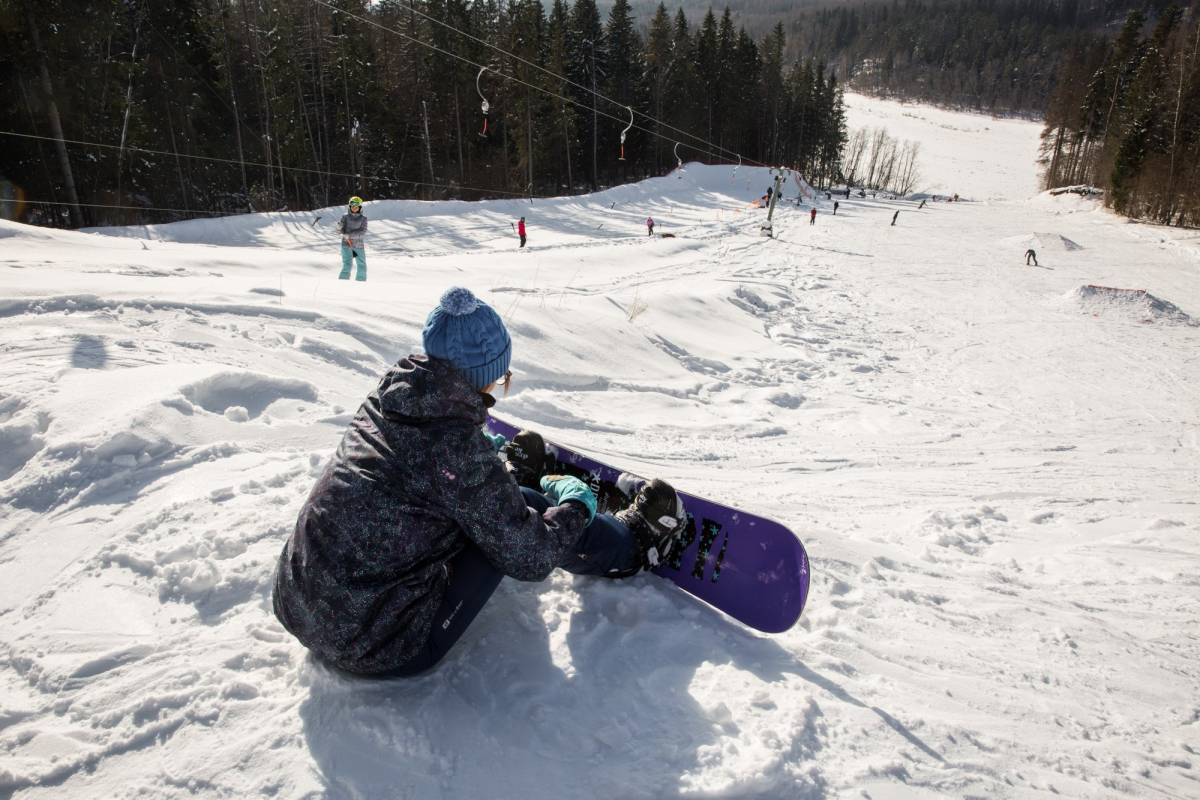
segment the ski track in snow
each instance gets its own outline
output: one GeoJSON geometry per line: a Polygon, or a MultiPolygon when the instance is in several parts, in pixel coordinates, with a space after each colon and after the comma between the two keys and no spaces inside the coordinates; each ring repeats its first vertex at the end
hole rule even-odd
{"type": "Polygon", "coordinates": [[[1200,572],[1198,468],[1200,263],[1194,235],[1121,221],[1079,196],[1033,196],[1038,126],[851,97],[851,125],[884,123],[898,137],[923,140],[929,186],[974,200],[953,204],[843,198],[835,218],[828,200],[810,227],[806,205],[777,208],[775,242],[757,236],[766,171],[687,165],[683,172],[586,197],[529,203],[371,203],[370,282],[338,282],[332,211],[246,216],[84,235],[0,224],[0,796],[7,797],[962,797],[1195,797],[1200,776],[1200,572]],[[798,627],[777,637],[752,632],[651,575],[613,583],[556,573],[540,585],[507,581],[441,667],[412,681],[359,680],[317,663],[276,623],[269,607],[274,565],[312,481],[381,371],[417,346],[424,317],[445,287],[468,284],[507,317],[514,339],[515,388],[496,412],[619,466],[782,521],[800,534],[813,558],[813,591],[798,627]],[[507,223],[528,216],[531,247],[518,253],[507,223]],[[1083,291],[1089,285],[1147,290],[1148,298],[1083,291]],[[646,238],[647,212],[676,240],[646,238]],[[1023,265],[1031,245],[1046,269],[1023,265]]]}

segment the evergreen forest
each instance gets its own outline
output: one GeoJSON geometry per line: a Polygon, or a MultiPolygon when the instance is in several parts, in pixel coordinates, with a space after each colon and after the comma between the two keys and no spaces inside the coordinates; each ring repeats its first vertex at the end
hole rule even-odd
{"type": "Polygon", "coordinates": [[[633,6],[626,0],[244,0],[0,0],[0,217],[65,226],[161,222],[204,215],[339,205],[353,193],[365,198],[472,199],[572,194],[667,173],[682,161],[782,165],[796,168],[814,186],[846,179],[906,192],[920,172],[916,144],[892,142],[883,131],[847,131],[841,90],[1045,121],[1043,163],[1045,188],[1085,184],[1105,190],[1106,202],[1123,214],[1178,225],[1196,225],[1200,204],[1200,42],[1195,4],[1186,9],[1163,0],[871,0],[838,4],[738,1],[720,11],[686,0],[682,6],[633,6]]]}
{"type": "Polygon", "coordinates": [[[341,203],[353,193],[366,198],[469,199],[575,193],[668,172],[681,161],[787,164],[819,183],[830,178],[847,135],[835,71],[811,59],[786,63],[782,25],[757,42],[731,20],[710,10],[697,25],[660,5],[643,33],[637,29],[628,0],[619,0],[603,15],[594,0],[555,0],[548,8],[536,0],[47,0],[0,0],[0,153],[0,171],[10,196],[23,192],[30,221],[74,226],[172,220],[195,214],[311,208],[341,203]]]}
{"type": "MultiPolygon", "coordinates": [[[[857,3],[803,3],[791,11],[779,9],[772,24],[783,22],[787,38],[787,60],[811,56],[832,66],[848,90],[999,115],[1040,118],[1056,83],[1061,57],[1075,39],[1096,40],[1116,32],[1132,9],[1158,19],[1173,0],[880,0],[857,3]]],[[[753,35],[764,23],[757,7],[778,8],[774,0],[743,0],[743,14],[753,35]]]]}
{"type": "Polygon", "coordinates": [[[1114,40],[1074,41],[1063,59],[1059,80],[1047,106],[1042,151],[1045,189],[1086,184],[1104,190],[1107,204],[1123,215],[1170,225],[1194,227],[1200,223],[1200,26],[1194,13],[1186,16],[1180,6],[1172,5],[1150,26],[1144,13],[1133,11],[1114,40]]]}

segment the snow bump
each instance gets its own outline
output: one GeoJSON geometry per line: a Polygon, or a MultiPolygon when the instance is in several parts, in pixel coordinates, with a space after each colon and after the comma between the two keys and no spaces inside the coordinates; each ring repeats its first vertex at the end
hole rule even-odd
{"type": "Polygon", "coordinates": [[[222,414],[235,421],[246,421],[260,416],[270,405],[278,400],[287,398],[315,402],[318,397],[317,388],[307,381],[285,378],[250,372],[221,372],[181,388],[180,392],[189,402],[211,413],[222,414]]]}

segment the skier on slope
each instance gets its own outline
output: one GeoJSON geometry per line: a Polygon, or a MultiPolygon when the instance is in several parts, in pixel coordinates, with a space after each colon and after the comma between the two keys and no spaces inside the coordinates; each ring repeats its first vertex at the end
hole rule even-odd
{"type": "Polygon", "coordinates": [[[519,248],[524,248],[527,242],[525,221],[525,217],[522,216],[518,222],[517,229],[520,240],[519,248]]]}
{"type": "Polygon", "coordinates": [[[681,501],[668,483],[655,479],[641,488],[628,508],[613,516],[596,514],[596,499],[589,487],[575,477],[541,476],[540,492],[517,484],[535,482],[548,461],[542,437],[523,430],[508,447],[508,466],[498,454],[505,440],[482,431],[497,385],[510,386],[511,339],[498,313],[463,287],[449,289],[427,318],[423,332],[424,354],[403,358],[387,372],[356,413],[335,454],[316,481],[280,558],[273,590],[273,611],[286,629],[322,659],[353,673],[396,677],[414,675],[437,664],[467,628],[505,575],[524,581],[542,581],[557,567],[582,575],[625,578],[665,560],[686,518],[681,501]]]}
{"type": "Polygon", "coordinates": [[[1032,265],[1039,266],[1036,255],[1035,251],[1031,248],[1026,251],[1025,255],[1026,259],[1026,264],[1030,266],[1030,261],[1032,258],[1032,265]]]}
{"type": "Polygon", "coordinates": [[[337,225],[337,231],[342,236],[341,251],[343,267],[338,279],[349,280],[351,272],[352,259],[357,259],[357,268],[356,281],[366,281],[365,238],[368,227],[368,218],[361,213],[362,201],[360,197],[355,196],[349,200],[347,213],[343,215],[337,225]]]}
{"type": "Polygon", "coordinates": [[[891,226],[895,226],[898,217],[899,211],[898,209],[894,214],[891,222],[891,226]]]}
{"type": "Polygon", "coordinates": [[[837,211],[839,207],[839,203],[838,201],[834,201],[833,206],[833,215],[836,216],[837,211]]]}
{"type": "Polygon", "coordinates": [[[810,225],[815,225],[815,219],[817,214],[817,210],[814,204],[810,212],[810,225]]]}
{"type": "Polygon", "coordinates": [[[648,236],[653,236],[655,224],[654,220],[648,216],[646,222],[648,230],[648,236]]]}

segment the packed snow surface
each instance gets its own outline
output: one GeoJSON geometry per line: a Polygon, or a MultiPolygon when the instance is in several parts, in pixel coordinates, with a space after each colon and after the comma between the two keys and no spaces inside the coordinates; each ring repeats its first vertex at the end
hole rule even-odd
{"type": "Polygon", "coordinates": [[[758,235],[764,212],[746,206],[769,185],[766,171],[702,166],[587,197],[530,202],[438,203],[370,202],[369,282],[337,281],[336,208],[90,233],[56,232],[0,222],[0,795],[24,798],[173,797],[487,798],[640,797],[1195,797],[1200,791],[1200,481],[1200,328],[1144,322],[1120,301],[1080,292],[1086,286],[1139,289],[1182,314],[1200,314],[1200,263],[1194,235],[1121,221],[1080,195],[1036,196],[1036,125],[856,99],[851,113],[923,142],[936,185],[979,201],[929,204],[852,198],[808,221],[808,206],[776,208],[776,241],[758,235]],[[784,522],[802,537],[813,559],[813,585],[806,612],[794,630],[770,637],[747,629],[650,574],[614,583],[557,573],[539,585],[506,580],[460,646],[431,674],[406,681],[362,680],[323,667],[278,626],[269,609],[273,568],[303,500],[356,408],[389,364],[418,348],[421,324],[442,291],[466,284],[505,315],[514,338],[514,387],[495,412],[616,465],[784,522]],[[530,247],[519,252],[510,222],[528,218],[530,247]],[[1024,266],[1023,242],[1039,241],[1041,267],[1024,266]],[[676,239],[647,238],[646,215],[676,239]]]}
{"type": "Polygon", "coordinates": [[[894,139],[919,143],[917,192],[942,197],[958,193],[962,199],[985,200],[1023,200],[1037,193],[1039,188],[1039,174],[1035,162],[1042,126],[1021,120],[960,113],[938,108],[849,94],[845,98],[847,123],[850,128],[885,128],[894,139]]]}

